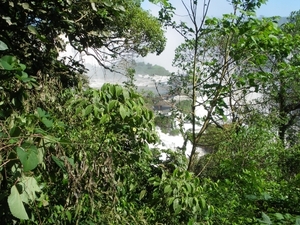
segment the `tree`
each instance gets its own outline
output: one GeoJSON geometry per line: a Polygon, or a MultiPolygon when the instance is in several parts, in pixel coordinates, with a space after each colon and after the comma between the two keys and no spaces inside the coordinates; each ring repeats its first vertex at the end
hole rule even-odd
{"type": "MultiPolygon", "coordinates": [[[[0,12],[2,16],[0,20],[1,31],[0,38],[8,47],[5,51],[2,51],[0,57],[7,55],[12,55],[22,62],[26,67],[25,71],[30,77],[35,79],[39,88],[31,90],[31,97],[38,96],[35,100],[40,99],[45,86],[51,89],[54,98],[56,93],[60,93],[61,88],[76,87],[82,83],[82,74],[86,71],[82,62],[73,57],[59,57],[59,53],[65,50],[66,43],[60,36],[64,35],[77,52],[93,56],[101,66],[107,67],[105,61],[120,57],[132,52],[136,54],[145,55],[150,52],[160,53],[164,48],[165,40],[161,26],[158,20],[142,9],[139,4],[134,1],[125,1],[121,0],[111,1],[60,1],[56,2],[48,1],[6,1],[1,1],[0,12]],[[52,87],[46,85],[49,82],[53,83],[52,87]]],[[[21,100],[24,96],[24,91],[16,87],[14,92],[12,86],[19,87],[16,83],[12,84],[9,72],[5,72],[4,76],[1,76],[1,85],[7,87],[4,108],[8,109],[7,116],[11,113],[10,101],[15,101],[17,105],[22,106],[21,100]]]]}
{"type": "MultiPolygon", "coordinates": [[[[300,106],[299,101],[300,97],[299,86],[299,82],[300,76],[298,71],[299,69],[299,34],[298,30],[299,22],[299,12],[292,12],[286,23],[280,27],[280,31],[276,36],[272,37],[277,41],[277,46],[267,52],[265,56],[268,60],[265,64],[260,66],[259,69],[262,74],[267,74],[268,80],[263,81],[262,89],[260,90],[263,95],[261,102],[261,104],[267,105],[267,112],[274,116],[274,122],[280,138],[285,145],[288,146],[295,144],[297,141],[299,113],[300,106]]],[[[266,107],[264,107],[262,113],[266,113],[266,107]]]]}
{"type": "Polygon", "coordinates": [[[192,105],[190,113],[183,121],[188,121],[193,125],[191,135],[183,134],[187,139],[189,136],[193,146],[189,159],[189,169],[196,152],[197,144],[205,132],[211,122],[221,128],[224,121],[228,120],[234,123],[241,124],[239,112],[242,112],[242,107],[245,102],[246,97],[253,89],[258,92],[258,85],[255,81],[259,75],[251,70],[254,67],[262,64],[267,60],[261,55],[277,43],[270,37],[274,34],[278,33],[276,26],[271,19],[266,19],[260,20],[256,18],[254,13],[255,9],[266,1],[231,1],[234,11],[230,14],[225,14],[222,19],[212,18],[206,18],[210,0],[207,4],[203,3],[203,15],[199,22],[198,9],[198,1],[194,1],[187,5],[183,0],[182,3],[188,14],[191,26],[188,26],[186,22],[176,23],[171,21],[171,17],[172,13],[166,9],[161,12],[162,18],[169,18],[168,24],[177,30],[184,38],[186,41],[177,48],[174,61],[174,65],[180,68],[179,73],[173,78],[174,82],[172,85],[178,93],[186,93],[192,99],[192,105]],[[205,116],[200,116],[195,112],[200,108],[205,109],[205,116]],[[175,84],[183,85],[181,87],[175,84]]]}

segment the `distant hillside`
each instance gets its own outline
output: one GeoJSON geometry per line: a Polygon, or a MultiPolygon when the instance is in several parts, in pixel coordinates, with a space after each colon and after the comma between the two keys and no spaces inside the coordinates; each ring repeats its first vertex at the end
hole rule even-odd
{"type": "MultiPolygon", "coordinates": [[[[280,18],[276,20],[276,21],[279,26],[283,24],[288,22],[288,17],[280,17],[280,18]]],[[[259,18],[262,19],[260,18],[264,18],[264,16],[260,16],[259,18]]]]}
{"type": "MultiPolygon", "coordinates": [[[[158,65],[154,65],[149,63],[139,62],[134,62],[133,61],[132,66],[135,70],[135,74],[146,75],[150,75],[169,76],[171,73],[163,67],[158,65]]],[[[90,76],[96,75],[97,76],[105,74],[105,75],[110,76],[114,75],[115,76],[121,76],[126,73],[125,68],[121,62],[119,65],[116,65],[116,70],[120,72],[121,74],[115,72],[111,72],[108,70],[106,70],[97,65],[92,65],[87,63],[86,66],[89,71],[88,74],[90,76]]]]}
{"type": "Polygon", "coordinates": [[[136,74],[146,75],[154,75],[169,76],[171,73],[163,67],[158,65],[153,65],[149,63],[139,62],[135,62],[133,65],[134,68],[136,72],[136,74]]]}
{"type": "Polygon", "coordinates": [[[288,22],[288,17],[281,17],[278,21],[278,25],[281,25],[288,22]]]}

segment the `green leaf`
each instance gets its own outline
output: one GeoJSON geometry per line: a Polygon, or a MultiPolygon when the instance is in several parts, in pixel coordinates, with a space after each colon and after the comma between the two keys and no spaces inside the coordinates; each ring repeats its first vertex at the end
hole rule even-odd
{"type": "Polygon", "coordinates": [[[37,35],[39,35],[35,27],[30,25],[27,27],[30,32],[31,33],[37,35]]]}
{"type": "Polygon", "coordinates": [[[205,199],[204,198],[200,198],[201,202],[201,207],[204,209],[206,205],[205,199]]]}
{"type": "Polygon", "coordinates": [[[175,198],[176,197],[170,197],[169,199],[168,197],[167,204],[169,207],[173,202],[175,198]]]}
{"type": "Polygon", "coordinates": [[[263,212],[262,213],[262,219],[264,220],[260,221],[265,224],[271,225],[272,223],[269,216],[267,215],[263,212]]]}
{"type": "Polygon", "coordinates": [[[45,135],[44,138],[45,145],[47,143],[57,143],[61,140],[58,138],[54,137],[50,135],[45,135]]]}
{"type": "Polygon", "coordinates": [[[170,4],[168,0],[148,0],[154,4],[158,4],[159,3],[163,4],[165,7],[170,6],[170,4]]]}
{"type": "Polygon", "coordinates": [[[17,147],[17,153],[18,157],[20,160],[23,166],[23,169],[25,172],[28,171],[35,169],[39,162],[38,155],[38,151],[36,147],[34,146],[30,146],[27,150],[20,148],[22,147],[17,147]]]}
{"type": "Polygon", "coordinates": [[[17,61],[16,57],[14,56],[8,55],[6,55],[2,57],[1,58],[0,60],[3,61],[7,62],[8,64],[12,66],[13,63],[17,61]]]}
{"type": "Polygon", "coordinates": [[[108,110],[109,112],[117,105],[118,101],[116,100],[111,100],[108,105],[108,110]]]}
{"type": "Polygon", "coordinates": [[[13,70],[13,66],[6,61],[8,60],[3,59],[3,56],[0,60],[0,68],[4,69],[5,70],[13,70]]]}
{"type": "Polygon", "coordinates": [[[53,122],[50,120],[44,117],[42,119],[42,123],[48,128],[54,127],[53,126],[53,122]]]}
{"type": "Polygon", "coordinates": [[[189,207],[192,207],[194,202],[193,203],[193,198],[192,197],[188,197],[188,203],[189,207]]]}
{"type": "Polygon", "coordinates": [[[84,117],[89,115],[92,111],[93,107],[93,105],[88,105],[83,112],[83,115],[84,117]]]}
{"type": "Polygon", "coordinates": [[[140,200],[145,196],[146,192],[146,190],[143,190],[140,192],[139,199],[140,200]]]}
{"type": "Polygon", "coordinates": [[[66,171],[66,169],[63,161],[58,158],[57,157],[52,155],[53,156],[51,156],[55,163],[62,169],[64,170],[62,171],[66,171]]]}
{"type": "Polygon", "coordinates": [[[8,49],[8,47],[5,43],[0,40],[0,51],[3,51],[8,49]]]}
{"type": "Polygon", "coordinates": [[[114,8],[115,10],[125,12],[126,11],[124,7],[125,6],[120,5],[116,5],[114,8]]]}
{"type": "Polygon", "coordinates": [[[123,96],[125,101],[129,99],[130,98],[129,93],[127,90],[123,89],[123,96]]]}
{"type": "MultiPolygon", "coordinates": [[[[24,64],[19,63],[19,66],[22,71],[24,71],[26,69],[26,65],[24,64]]],[[[21,73],[25,75],[25,73],[28,78],[28,74],[23,72],[24,73],[21,73]]]]}
{"type": "Polygon", "coordinates": [[[91,6],[94,11],[98,11],[97,10],[96,6],[94,2],[91,2],[91,6]]]}
{"type": "Polygon", "coordinates": [[[126,110],[123,106],[122,104],[119,109],[120,114],[123,120],[125,119],[127,115],[127,111],[126,110]]]}
{"type": "Polygon", "coordinates": [[[33,201],[37,199],[36,192],[41,192],[41,190],[37,183],[36,179],[33,177],[29,177],[23,176],[25,177],[22,177],[21,181],[24,185],[24,192],[20,195],[25,195],[25,198],[30,200],[33,201]]]}
{"type": "Polygon", "coordinates": [[[32,11],[30,8],[28,3],[23,3],[21,4],[23,8],[23,9],[27,10],[32,11]]]}
{"type": "Polygon", "coordinates": [[[179,203],[179,199],[177,197],[173,202],[173,207],[175,214],[177,214],[181,211],[181,207],[179,203]]]}
{"type": "Polygon", "coordinates": [[[280,213],[275,213],[275,217],[279,220],[283,220],[284,218],[282,214],[280,213]]]}
{"type": "Polygon", "coordinates": [[[108,87],[109,92],[111,95],[111,96],[115,97],[115,89],[116,85],[110,84],[108,87]]]}
{"type": "Polygon", "coordinates": [[[109,116],[106,114],[105,114],[101,117],[100,122],[101,123],[105,123],[109,121],[109,116]]]}
{"type": "Polygon", "coordinates": [[[2,16],[2,20],[3,18],[7,23],[9,25],[16,25],[16,23],[12,23],[11,21],[11,17],[6,16],[2,16]]]}
{"type": "Polygon", "coordinates": [[[8,197],[8,204],[11,212],[14,217],[21,219],[28,220],[29,218],[26,211],[22,201],[21,195],[20,195],[18,190],[16,186],[17,185],[15,185],[11,187],[11,192],[9,196],[8,197]]]}
{"type": "Polygon", "coordinates": [[[123,88],[119,86],[116,86],[116,91],[115,89],[116,93],[116,97],[118,97],[122,94],[123,88]]]}
{"type": "Polygon", "coordinates": [[[164,193],[171,193],[172,191],[172,189],[170,185],[166,185],[164,189],[164,193]]]}
{"type": "Polygon", "coordinates": [[[68,219],[69,223],[71,223],[71,217],[72,219],[70,211],[66,211],[66,215],[68,219]]]}
{"type": "Polygon", "coordinates": [[[37,159],[38,157],[38,164],[42,164],[44,161],[44,148],[40,147],[38,150],[37,159]]]}
{"type": "Polygon", "coordinates": [[[263,199],[265,200],[269,200],[273,197],[269,196],[271,195],[265,192],[262,194],[263,199]]]}
{"type": "Polygon", "coordinates": [[[37,110],[39,118],[40,116],[41,118],[46,116],[46,112],[42,109],[38,107],[37,110]]]}

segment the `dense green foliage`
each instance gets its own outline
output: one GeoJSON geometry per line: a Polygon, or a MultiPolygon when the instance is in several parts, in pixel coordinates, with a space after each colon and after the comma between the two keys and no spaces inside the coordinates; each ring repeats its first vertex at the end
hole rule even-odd
{"type": "MultiPolygon", "coordinates": [[[[170,225],[183,224],[193,225],[202,224],[300,224],[299,189],[300,182],[299,109],[299,12],[293,12],[285,25],[278,26],[269,19],[257,19],[253,13],[265,0],[232,1],[235,13],[225,15],[221,18],[204,18],[201,26],[189,27],[184,23],[177,24],[172,21],[173,7],[165,0],[151,2],[160,3],[163,7],[159,18],[179,31],[186,37],[184,42],[176,51],[174,63],[179,69],[178,74],[173,74],[170,82],[173,93],[183,93],[192,99],[176,103],[171,117],[156,117],[149,107],[161,99],[148,93],[147,103],[128,80],[124,86],[105,84],[98,90],[88,88],[85,68],[77,58],[59,58],[59,52],[64,50],[66,44],[59,36],[64,34],[72,46],[80,53],[92,54],[103,66],[107,66],[105,60],[126,56],[130,53],[142,55],[152,52],[160,53],[163,49],[165,42],[160,22],[140,7],[140,1],[23,1],[1,0],[0,69],[0,220],[3,224],[162,224],[170,225]],[[165,150],[166,160],[160,160],[160,149],[151,149],[149,145],[159,142],[155,129],[155,122],[170,131],[175,128],[194,146],[188,158],[185,154],[186,148],[165,150]],[[247,95],[258,91],[262,97],[253,102],[247,101],[247,95]],[[206,148],[208,154],[199,158],[196,150],[200,146],[206,148]],[[196,114],[196,109],[200,105],[208,113],[202,117],[196,114]],[[191,121],[193,129],[185,130],[182,125],[191,121]],[[178,129],[174,123],[175,118],[180,122],[178,129]],[[106,48],[104,56],[99,54],[106,48]]],[[[134,70],[128,70],[128,77],[134,79],[134,70]]],[[[197,1],[191,1],[193,11],[197,9],[197,1]]]]}

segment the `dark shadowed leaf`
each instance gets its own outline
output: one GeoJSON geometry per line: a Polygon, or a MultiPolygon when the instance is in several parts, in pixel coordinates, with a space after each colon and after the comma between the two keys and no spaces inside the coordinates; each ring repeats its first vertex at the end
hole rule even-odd
{"type": "Polygon", "coordinates": [[[38,156],[38,151],[36,147],[35,146],[31,146],[25,149],[21,148],[22,147],[17,147],[17,153],[18,157],[20,160],[23,166],[23,170],[25,171],[29,171],[35,169],[38,164],[39,161],[38,156]]]}

